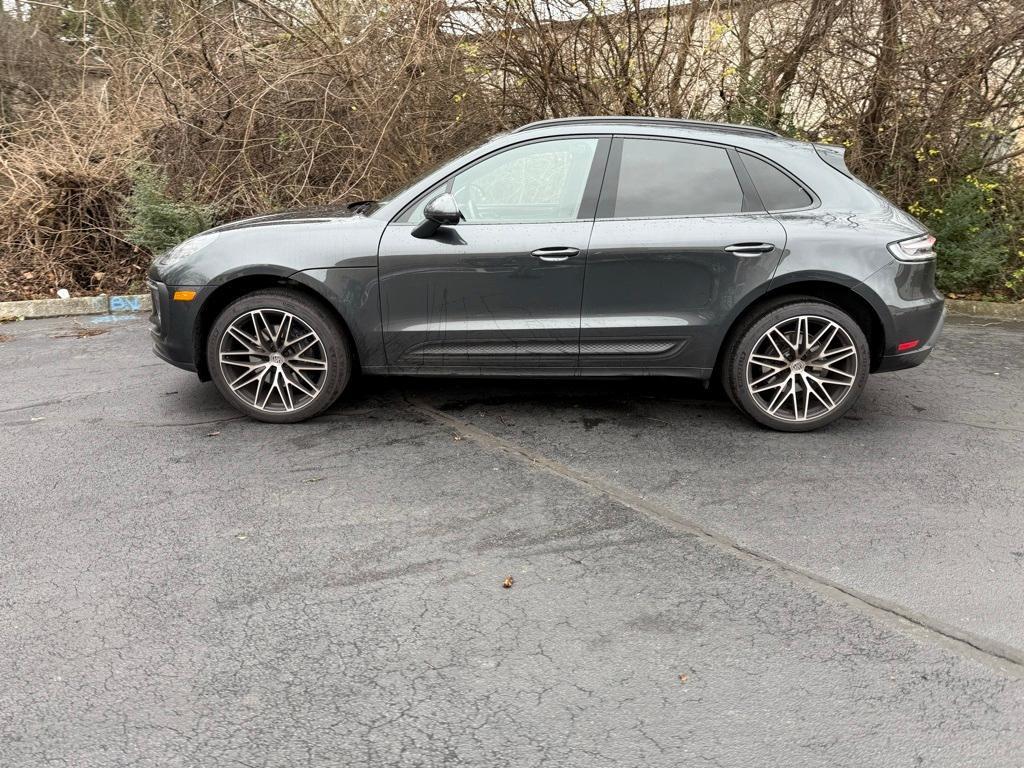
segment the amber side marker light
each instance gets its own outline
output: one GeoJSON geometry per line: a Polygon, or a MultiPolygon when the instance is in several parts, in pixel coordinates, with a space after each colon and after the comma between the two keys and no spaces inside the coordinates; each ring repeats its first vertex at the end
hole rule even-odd
{"type": "Polygon", "coordinates": [[[911,340],[898,344],[897,349],[900,352],[907,351],[913,349],[919,345],[920,341],[918,340],[911,340]]]}
{"type": "Polygon", "coordinates": [[[196,291],[175,291],[173,294],[173,300],[178,301],[190,301],[194,299],[196,295],[196,291]]]}

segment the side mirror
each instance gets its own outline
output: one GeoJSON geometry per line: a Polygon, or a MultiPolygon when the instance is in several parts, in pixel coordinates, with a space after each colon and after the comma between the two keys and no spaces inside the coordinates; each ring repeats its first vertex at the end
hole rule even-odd
{"type": "Polygon", "coordinates": [[[429,201],[424,208],[425,220],[412,231],[413,237],[426,238],[433,236],[441,226],[452,226],[458,224],[463,218],[454,196],[449,193],[444,193],[429,201]]]}

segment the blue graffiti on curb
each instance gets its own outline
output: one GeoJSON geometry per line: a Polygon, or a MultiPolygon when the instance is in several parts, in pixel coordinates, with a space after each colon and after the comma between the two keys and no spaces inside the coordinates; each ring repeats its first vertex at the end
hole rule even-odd
{"type": "Polygon", "coordinates": [[[137,312],[142,310],[141,297],[135,296],[111,296],[109,300],[110,312],[137,312]]]}

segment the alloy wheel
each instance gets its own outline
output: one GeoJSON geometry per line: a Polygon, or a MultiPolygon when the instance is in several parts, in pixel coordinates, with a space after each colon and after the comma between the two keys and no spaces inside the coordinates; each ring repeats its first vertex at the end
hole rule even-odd
{"type": "Polygon", "coordinates": [[[293,412],[306,406],[320,394],[327,380],[328,365],[324,344],[313,328],[296,315],[279,309],[263,308],[246,312],[231,322],[222,336],[219,351],[219,361],[224,378],[232,392],[249,405],[262,411],[277,413],[293,412]]]}
{"type": "Polygon", "coordinates": [[[820,316],[801,315],[777,323],[767,330],[754,345],[746,364],[746,384],[750,394],[759,408],[772,417],[791,422],[806,422],[823,416],[837,409],[851,391],[857,378],[858,356],[856,346],[848,333],[836,322],[820,316]]]}

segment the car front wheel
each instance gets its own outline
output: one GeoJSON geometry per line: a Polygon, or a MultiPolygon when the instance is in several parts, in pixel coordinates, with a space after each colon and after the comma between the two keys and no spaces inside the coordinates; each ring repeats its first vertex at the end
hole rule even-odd
{"type": "Polygon", "coordinates": [[[780,431],[810,431],[830,423],[841,417],[856,403],[865,385],[870,363],[868,342],[862,329],[847,313],[832,305],[821,302],[792,299],[767,308],[747,321],[734,336],[723,365],[723,384],[733,402],[759,423],[780,431]]]}
{"type": "Polygon", "coordinates": [[[300,292],[286,289],[268,289],[253,292],[229,304],[214,322],[207,340],[207,365],[218,390],[237,409],[259,420],[278,423],[298,422],[319,414],[338,398],[351,378],[352,357],[344,330],[328,309],[300,292]]]}

